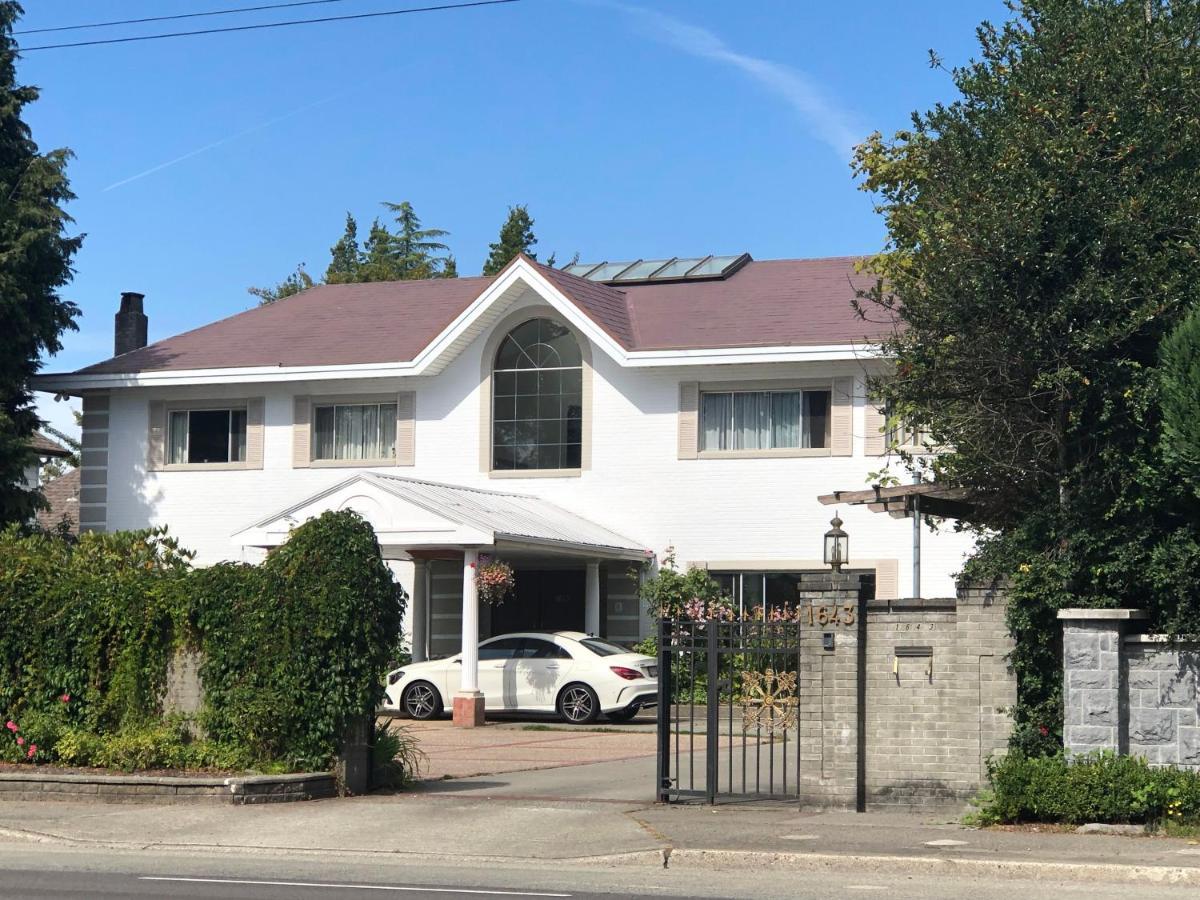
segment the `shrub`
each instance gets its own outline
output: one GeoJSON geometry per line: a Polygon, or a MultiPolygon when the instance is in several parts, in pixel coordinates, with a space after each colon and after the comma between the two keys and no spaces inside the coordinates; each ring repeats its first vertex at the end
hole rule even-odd
{"type": "Polygon", "coordinates": [[[1119,756],[1106,751],[1068,759],[1063,756],[1029,756],[1012,751],[1005,756],[989,761],[990,794],[981,800],[981,810],[975,817],[981,824],[1028,822],[1043,822],[1079,825],[1091,822],[1159,824],[1170,821],[1184,823],[1200,823],[1200,773],[1170,767],[1152,768],[1141,757],[1119,756]]]}
{"type": "Polygon", "coordinates": [[[381,787],[402,788],[415,779],[426,760],[425,754],[420,750],[417,739],[407,726],[392,723],[388,727],[376,730],[372,753],[372,784],[381,787]]]}
{"type": "Polygon", "coordinates": [[[355,513],[337,511],[303,524],[260,567],[227,563],[193,570],[190,558],[162,529],[108,534],[86,533],[75,543],[48,533],[22,534],[12,527],[0,533],[0,722],[20,723],[19,733],[0,733],[0,759],[122,768],[320,768],[330,764],[353,717],[372,714],[383,692],[381,675],[395,646],[405,598],[383,561],[372,528],[355,513]],[[197,740],[193,721],[163,715],[162,704],[169,659],[180,645],[202,650],[205,703],[199,720],[207,739],[197,740]]]}
{"type": "Polygon", "coordinates": [[[406,598],[383,561],[372,527],[354,512],[329,512],[298,527],[286,543],[271,553],[260,568],[226,564],[196,573],[201,598],[196,620],[205,659],[201,672],[206,697],[202,725],[217,743],[248,747],[257,757],[280,759],[297,768],[325,767],[332,760],[353,717],[372,714],[383,696],[382,674],[394,647],[406,598]]]}

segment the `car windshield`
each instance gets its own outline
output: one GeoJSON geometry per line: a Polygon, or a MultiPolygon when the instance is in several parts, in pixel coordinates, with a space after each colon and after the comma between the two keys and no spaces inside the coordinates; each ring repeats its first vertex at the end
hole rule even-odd
{"type": "Polygon", "coordinates": [[[621,654],[625,654],[631,652],[627,648],[602,640],[591,638],[580,640],[582,645],[599,656],[603,657],[621,654]]]}

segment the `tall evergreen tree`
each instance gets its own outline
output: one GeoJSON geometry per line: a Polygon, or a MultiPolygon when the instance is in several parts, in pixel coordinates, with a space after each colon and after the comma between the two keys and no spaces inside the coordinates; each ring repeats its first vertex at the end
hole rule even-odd
{"type": "Polygon", "coordinates": [[[325,274],[325,281],[330,284],[354,281],[360,260],[360,249],[357,237],[357,223],[353,216],[347,211],[344,233],[331,249],[331,260],[325,274]]]}
{"type": "Polygon", "coordinates": [[[447,262],[449,247],[435,239],[446,236],[450,233],[440,229],[422,229],[420,221],[408,200],[397,204],[384,201],[385,208],[396,214],[395,220],[399,228],[392,238],[395,263],[401,280],[435,277],[441,274],[447,262]],[[447,255],[438,255],[444,251],[447,255]]]}
{"type": "Polygon", "coordinates": [[[483,276],[498,274],[517,254],[523,253],[535,260],[537,255],[531,249],[537,242],[533,229],[534,222],[525,205],[509,207],[508,217],[501,228],[498,241],[489,245],[490,254],[483,268],[483,276]]]}
{"type": "Polygon", "coordinates": [[[24,107],[38,98],[38,89],[17,84],[15,70],[17,47],[10,34],[23,9],[17,1],[0,1],[0,339],[4,343],[0,358],[0,523],[26,521],[43,502],[38,492],[23,487],[23,473],[30,459],[28,443],[39,422],[29,387],[30,378],[42,367],[44,357],[60,351],[63,330],[74,329],[78,308],[57,293],[73,277],[72,260],[83,238],[66,236],[66,228],[72,221],[62,206],[73,198],[65,172],[70,153],[64,148],[41,154],[22,115],[24,107]]]}

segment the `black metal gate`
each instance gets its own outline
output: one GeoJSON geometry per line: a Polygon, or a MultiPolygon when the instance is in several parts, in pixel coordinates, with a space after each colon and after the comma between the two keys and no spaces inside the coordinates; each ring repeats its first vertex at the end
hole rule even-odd
{"type": "Polygon", "coordinates": [[[663,802],[693,800],[798,799],[800,767],[799,706],[801,640],[799,622],[728,621],[667,618],[659,622],[658,765],[658,799],[663,802]]]}

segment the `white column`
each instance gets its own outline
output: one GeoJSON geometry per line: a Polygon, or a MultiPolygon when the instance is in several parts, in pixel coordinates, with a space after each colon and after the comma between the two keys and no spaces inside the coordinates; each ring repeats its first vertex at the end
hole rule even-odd
{"type": "Polygon", "coordinates": [[[599,577],[600,565],[599,561],[589,561],[586,566],[585,611],[585,632],[596,636],[600,636],[600,582],[599,577]]]}
{"type": "Polygon", "coordinates": [[[424,559],[414,559],[414,577],[411,601],[412,640],[411,653],[413,663],[427,660],[428,632],[428,584],[427,577],[428,565],[424,559]]]}
{"type": "Polygon", "coordinates": [[[463,577],[462,640],[461,692],[465,694],[477,694],[478,688],[479,601],[475,579],[478,556],[478,550],[464,550],[463,577]]]}

